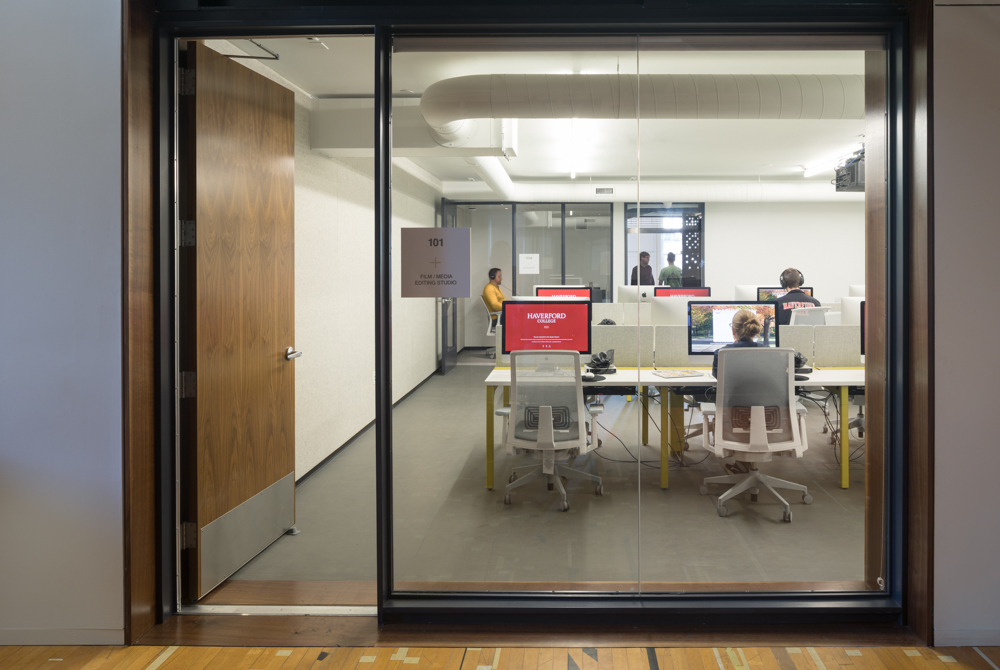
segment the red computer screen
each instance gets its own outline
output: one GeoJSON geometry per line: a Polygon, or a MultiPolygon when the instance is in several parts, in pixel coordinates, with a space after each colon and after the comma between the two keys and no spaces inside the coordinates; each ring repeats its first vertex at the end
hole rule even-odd
{"type": "Polygon", "coordinates": [[[591,303],[582,301],[561,301],[552,300],[526,302],[504,301],[503,308],[502,354],[507,354],[511,351],[532,350],[566,350],[586,353],[590,351],[591,303]]]}
{"type": "Polygon", "coordinates": [[[591,299],[591,291],[590,287],[536,287],[536,297],[551,297],[555,298],[564,297],[579,297],[591,299]]]}
{"type": "Polygon", "coordinates": [[[657,297],[677,296],[682,297],[711,297],[711,289],[708,287],[674,287],[656,286],[653,293],[657,297]]]}

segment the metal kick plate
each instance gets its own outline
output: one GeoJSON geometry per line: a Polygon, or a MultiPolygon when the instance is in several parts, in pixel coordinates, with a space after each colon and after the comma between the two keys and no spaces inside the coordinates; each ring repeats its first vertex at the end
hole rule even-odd
{"type": "Polygon", "coordinates": [[[295,486],[294,471],[232,510],[200,529],[201,580],[198,598],[203,597],[272,543],[294,524],[294,506],[295,486]]]}

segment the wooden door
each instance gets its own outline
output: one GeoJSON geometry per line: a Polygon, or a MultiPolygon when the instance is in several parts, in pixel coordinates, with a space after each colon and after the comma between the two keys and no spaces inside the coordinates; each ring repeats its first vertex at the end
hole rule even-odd
{"type": "Polygon", "coordinates": [[[286,349],[294,346],[293,206],[294,202],[294,98],[290,91],[196,41],[187,48],[185,76],[194,71],[194,85],[188,80],[181,101],[182,218],[194,222],[182,224],[180,274],[182,465],[182,545],[188,550],[183,564],[186,599],[200,599],[294,524],[294,362],[286,358],[286,349]]]}

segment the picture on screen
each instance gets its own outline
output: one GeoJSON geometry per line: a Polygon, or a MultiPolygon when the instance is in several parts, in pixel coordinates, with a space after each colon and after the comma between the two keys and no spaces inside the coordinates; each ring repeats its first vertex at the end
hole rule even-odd
{"type": "MultiPolygon", "coordinates": [[[[772,302],[784,296],[788,293],[789,290],[775,287],[758,287],[758,301],[763,301],[772,302]]],[[[813,287],[800,287],[800,289],[809,296],[813,295],[813,287]]]]}
{"type": "Polygon", "coordinates": [[[688,314],[689,334],[689,353],[693,355],[702,354],[711,354],[734,341],[731,324],[734,316],[742,308],[755,313],[765,328],[756,339],[760,346],[778,347],[778,332],[775,317],[775,305],[760,302],[752,303],[726,302],[713,303],[701,302],[691,302],[689,306],[688,314]]]}
{"type": "Polygon", "coordinates": [[[657,286],[654,290],[655,297],[711,297],[711,291],[710,287],[673,287],[657,286]]]}
{"type": "Polygon", "coordinates": [[[565,350],[586,353],[590,352],[591,336],[591,302],[581,300],[565,301],[553,300],[523,302],[505,301],[502,306],[503,317],[502,344],[502,354],[508,354],[512,351],[525,351],[565,350]]]}

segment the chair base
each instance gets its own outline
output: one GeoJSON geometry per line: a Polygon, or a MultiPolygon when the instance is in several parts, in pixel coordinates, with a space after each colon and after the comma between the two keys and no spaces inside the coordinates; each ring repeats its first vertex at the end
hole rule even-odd
{"type": "Polygon", "coordinates": [[[708,484],[732,484],[733,486],[719,497],[718,502],[719,515],[725,517],[729,512],[724,503],[749,489],[755,501],[760,486],[768,489],[784,507],[783,521],[791,522],[792,518],[790,505],[775,489],[784,489],[802,492],[802,503],[811,505],[812,497],[805,486],[763,474],[756,470],[751,470],[748,474],[728,475],[704,478],[699,492],[703,495],[708,495],[708,484]]]}
{"type": "Polygon", "coordinates": [[[567,497],[567,492],[562,482],[562,478],[588,481],[592,483],[596,483],[595,494],[599,496],[603,495],[602,477],[569,467],[566,463],[556,463],[553,468],[553,472],[550,476],[543,473],[541,464],[517,467],[513,468],[509,484],[505,487],[504,504],[507,505],[511,504],[511,491],[514,489],[536,480],[545,477],[548,481],[550,491],[554,486],[558,491],[561,497],[560,506],[560,511],[568,511],[570,506],[567,497]],[[531,468],[527,474],[519,477],[516,473],[518,469],[531,468]]]}

